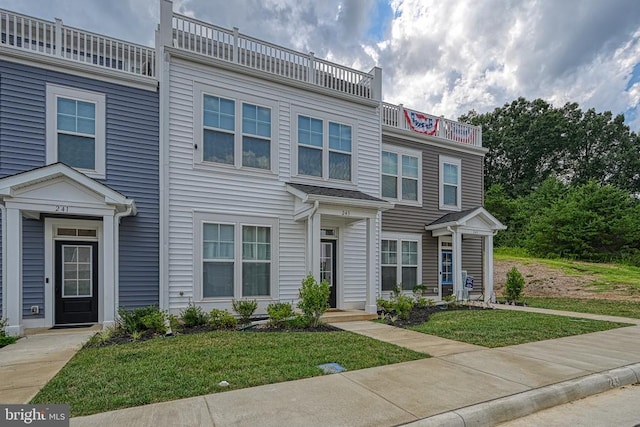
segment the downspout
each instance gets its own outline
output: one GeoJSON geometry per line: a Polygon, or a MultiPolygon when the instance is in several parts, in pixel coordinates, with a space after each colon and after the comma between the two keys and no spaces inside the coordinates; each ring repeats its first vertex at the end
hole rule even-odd
{"type": "Polygon", "coordinates": [[[6,215],[6,207],[4,203],[0,203],[0,214],[2,218],[2,225],[1,229],[2,233],[2,279],[2,316],[0,316],[0,320],[1,318],[6,316],[7,305],[6,300],[7,272],[7,264],[6,259],[7,249],[6,226],[7,222],[6,215]]]}
{"type": "Polygon", "coordinates": [[[128,205],[127,209],[125,211],[116,213],[114,217],[114,252],[113,256],[114,268],[114,299],[115,309],[114,318],[116,318],[118,313],[119,307],[119,228],[120,222],[123,217],[131,215],[133,209],[132,205],[128,205]]]}

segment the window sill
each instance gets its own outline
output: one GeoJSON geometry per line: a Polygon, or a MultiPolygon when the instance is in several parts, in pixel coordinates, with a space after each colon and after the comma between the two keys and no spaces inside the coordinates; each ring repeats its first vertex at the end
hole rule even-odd
{"type": "Polygon", "coordinates": [[[353,181],[347,181],[330,179],[326,179],[318,177],[309,176],[303,175],[291,175],[291,182],[302,184],[320,186],[325,187],[329,186],[329,187],[352,190],[358,190],[357,184],[353,181]]]}
{"type": "Polygon", "coordinates": [[[447,205],[441,205],[439,208],[439,210],[448,211],[453,211],[458,212],[462,210],[459,206],[447,205]]]}
{"type": "Polygon", "coordinates": [[[277,179],[278,177],[278,173],[271,169],[263,169],[247,167],[235,167],[237,166],[222,163],[208,162],[195,162],[192,169],[209,172],[213,171],[237,175],[240,174],[243,176],[252,176],[259,177],[263,179],[266,177],[277,179]]]}
{"type": "Polygon", "coordinates": [[[382,197],[382,199],[390,202],[394,203],[396,207],[399,206],[417,207],[422,208],[423,206],[421,202],[419,201],[412,201],[400,200],[392,198],[382,197]]]}

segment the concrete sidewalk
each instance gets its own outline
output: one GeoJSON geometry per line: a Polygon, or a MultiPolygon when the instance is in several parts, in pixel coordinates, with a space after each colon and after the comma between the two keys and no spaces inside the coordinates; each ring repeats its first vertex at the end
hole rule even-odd
{"type": "MultiPolygon", "coordinates": [[[[299,426],[388,426],[413,423],[422,426],[446,426],[493,425],[529,414],[533,412],[640,380],[640,325],[601,332],[493,349],[466,344],[370,322],[349,322],[335,325],[350,331],[431,354],[436,357],[427,359],[191,398],[75,418],[70,421],[72,426],[221,426],[299,426]]],[[[578,313],[571,313],[575,317],[585,317],[578,313]]]]}
{"type": "Polygon", "coordinates": [[[6,404],[13,403],[17,404],[28,403],[48,381],[52,379],[92,335],[96,333],[96,328],[89,329],[75,329],[43,330],[34,335],[28,335],[20,339],[14,344],[0,348],[0,402],[6,404]]]}

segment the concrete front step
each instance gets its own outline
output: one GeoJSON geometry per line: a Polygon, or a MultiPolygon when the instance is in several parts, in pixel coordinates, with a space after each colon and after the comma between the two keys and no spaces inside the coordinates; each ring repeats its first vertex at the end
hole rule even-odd
{"type": "Polygon", "coordinates": [[[363,321],[377,319],[378,315],[374,313],[367,313],[361,310],[339,310],[341,311],[336,310],[332,311],[325,312],[321,318],[323,322],[330,323],[348,322],[355,321],[363,321]]]}

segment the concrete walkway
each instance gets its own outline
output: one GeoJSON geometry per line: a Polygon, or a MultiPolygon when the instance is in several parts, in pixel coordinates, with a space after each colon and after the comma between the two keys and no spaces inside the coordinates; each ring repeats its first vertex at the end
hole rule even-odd
{"type": "Polygon", "coordinates": [[[63,330],[44,330],[34,335],[28,335],[20,339],[14,344],[0,348],[0,403],[13,403],[17,404],[28,403],[46,383],[52,379],[58,372],[96,331],[84,329],[67,329],[63,330]]]}
{"type": "Polygon", "coordinates": [[[561,315],[559,316],[573,317],[614,322],[620,322],[640,325],[640,319],[624,317],[614,316],[583,313],[579,313],[568,311],[555,310],[540,308],[516,306],[501,304],[494,304],[493,307],[499,309],[518,311],[532,312],[546,314],[561,315]]]}
{"type": "MultiPolygon", "coordinates": [[[[640,325],[613,330],[494,349],[467,344],[371,322],[358,321],[335,324],[347,330],[430,354],[433,358],[196,397],[126,409],[71,419],[71,426],[254,426],[388,426],[406,424],[422,426],[445,426],[494,425],[544,409],[624,385],[640,382],[640,325]]],[[[61,368],[92,332],[57,332],[23,338],[17,344],[0,349],[0,402],[26,402],[61,368]]],[[[571,312],[574,317],[589,316],[571,312]]]]}

